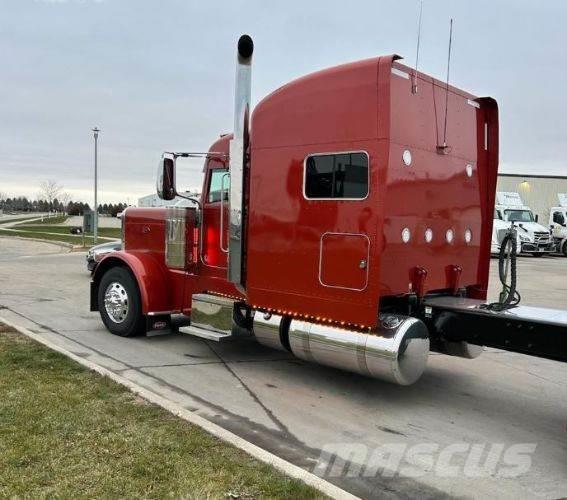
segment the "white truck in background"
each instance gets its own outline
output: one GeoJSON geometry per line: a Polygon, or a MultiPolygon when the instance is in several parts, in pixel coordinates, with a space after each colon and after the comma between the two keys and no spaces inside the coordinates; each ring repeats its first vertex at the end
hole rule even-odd
{"type": "Polygon", "coordinates": [[[549,216],[549,226],[551,230],[553,240],[555,247],[555,252],[560,253],[565,256],[567,256],[567,193],[558,193],[559,206],[553,207],[550,209],[549,216]]]}
{"type": "Polygon", "coordinates": [[[522,200],[518,192],[496,192],[496,203],[494,213],[494,219],[491,250],[493,254],[500,252],[500,245],[507,231],[513,222],[517,229],[517,249],[518,253],[527,253],[538,257],[543,255],[552,253],[556,248],[549,229],[538,223],[538,217],[534,215],[531,209],[523,204],[522,200]]]}

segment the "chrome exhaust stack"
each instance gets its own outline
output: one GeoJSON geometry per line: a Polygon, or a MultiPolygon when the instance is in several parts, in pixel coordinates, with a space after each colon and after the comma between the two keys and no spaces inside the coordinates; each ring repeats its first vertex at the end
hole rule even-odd
{"type": "Polygon", "coordinates": [[[380,325],[377,332],[370,334],[295,320],[290,321],[278,316],[262,315],[256,312],[253,330],[257,341],[265,346],[287,351],[304,360],[349,371],[401,385],[410,385],[417,381],[425,370],[430,347],[427,327],[421,320],[406,316],[386,314],[380,316],[380,325]]]}
{"type": "Polygon", "coordinates": [[[229,164],[230,182],[229,202],[230,206],[228,248],[228,258],[227,279],[243,291],[244,288],[242,267],[243,269],[244,240],[243,222],[244,183],[246,155],[249,144],[249,133],[251,86],[251,71],[252,57],[254,48],[252,38],[247,35],[242,35],[238,41],[237,56],[234,119],[234,129],[233,138],[230,142],[229,152],[230,156],[229,164]]]}

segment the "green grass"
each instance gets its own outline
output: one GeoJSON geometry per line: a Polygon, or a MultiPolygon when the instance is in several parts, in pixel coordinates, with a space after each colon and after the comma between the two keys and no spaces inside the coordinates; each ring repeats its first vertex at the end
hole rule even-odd
{"type": "MultiPolygon", "coordinates": [[[[83,235],[74,235],[70,233],[71,226],[60,225],[67,221],[67,216],[59,216],[55,217],[45,218],[43,222],[41,220],[31,221],[23,220],[16,225],[12,227],[13,231],[0,231],[0,235],[17,236],[27,238],[35,238],[50,241],[56,241],[78,245],[82,244],[83,239],[83,235]]],[[[121,228],[99,228],[98,235],[102,238],[101,243],[109,240],[104,238],[117,239],[121,239],[121,228]]],[[[85,233],[85,246],[93,246],[93,240],[92,233],[85,233]]]]}
{"type": "Polygon", "coordinates": [[[225,498],[233,494],[243,498],[319,498],[320,494],[299,481],[288,478],[266,465],[156,406],[149,404],[118,384],[85,369],[76,363],[0,325],[0,498],[75,498],[225,498]]]}

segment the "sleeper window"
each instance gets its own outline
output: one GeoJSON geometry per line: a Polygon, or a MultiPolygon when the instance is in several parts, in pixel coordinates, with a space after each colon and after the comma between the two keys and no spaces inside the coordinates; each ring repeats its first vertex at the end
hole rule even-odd
{"type": "Polygon", "coordinates": [[[368,194],[368,156],[362,152],[354,153],[340,153],[324,155],[315,155],[307,157],[305,167],[304,189],[306,198],[313,199],[364,199],[368,194]]]}

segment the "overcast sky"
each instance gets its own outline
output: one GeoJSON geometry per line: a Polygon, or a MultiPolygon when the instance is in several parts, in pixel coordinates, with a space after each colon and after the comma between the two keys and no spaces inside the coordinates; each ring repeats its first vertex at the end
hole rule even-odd
{"type": "MultiPolygon", "coordinates": [[[[232,131],[235,42],[242,32],[254,37],[253,102],[295,77],[332,65],[383,54],[396,53],[404,56],[406,64],[414,65],[419,0],[225,1],[155,0],[0,0],[0,192],[35,197],[42,179],[58,180],[76,198],[92,201],[93,125],[100,127],[100,202],[131,201],[154,191],[156,165],[163,150],[206,150],[219,133],[232,131]]],[[[445,79],[449,18],[454,17],[453,57],[451,64],[452,83],[475,94],[494,96],[500,104],[501,172],[567,174],[567,28],[567,0],[485,0],[424,0],[420,69],[441,79],[445,79]]],[[[201,186],[201,165],[186,164],[185,188],[201,186]]]]}

